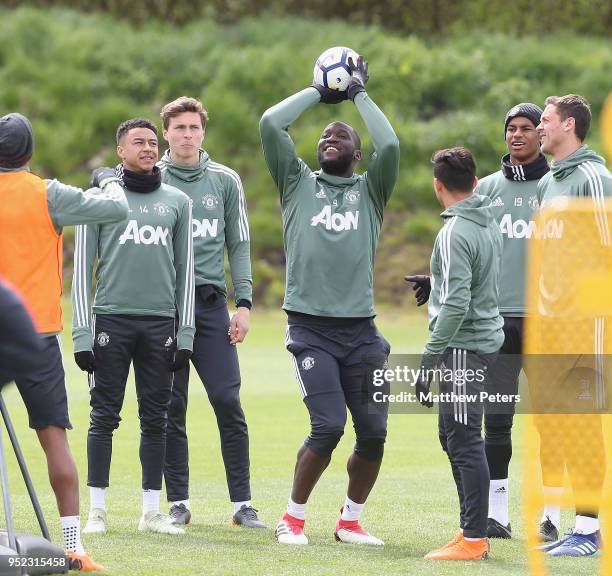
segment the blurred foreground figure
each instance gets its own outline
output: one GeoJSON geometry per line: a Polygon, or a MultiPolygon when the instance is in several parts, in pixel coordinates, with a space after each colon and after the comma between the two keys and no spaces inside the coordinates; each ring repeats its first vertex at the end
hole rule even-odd
{"type": "Polygon", "coordinates": [[[24,377],[30,370],[39,368],[41,351],[40,342],[32,321],[21,301],[11,289],[0,281],[0,388],[11,381],[24,377]]]}
{"type": "MultiPolygon", "coordinates": [[[[539,181],[538,189],[539,201],[546,213],[554,216],[540,225],[542,247],[534,248],[540,256],[540,268],[532,270],[528,277],[539,283],[529,288],[533,291],[530,307],[531,321],[528,354],[557,354],[562,359],[551,365],[536,357],[529,360],[530,388],[537,412],[571,412],[560,415],[542,413],[537,416],[536,423],[540,436],[540,455],[545,486],[550,486],[549,478],[557,479],[551,486],[562,486],[565,465],[571,478],[576,504],[575,526],[567,535],[540,548],[552,556],[589,556],[597,554],[601,545],[598,515],[606,467],[601,415],[588,413],[604,410],[606,401],[605,345],[610,328],[605,308],[597,309],[597,292],[609,292],[609,283],[581,291],[580,284],[604,262],[608,262],[612,248],[607,198],[612,196],[612,178],[603,159],[582,143],[590,128],[591,114],[588,102],[580,95],[570,94],[562,97],[549,96],[537,129],[542,141],[542,152],[552,155],[551,171],[539,181]],[[545,396],[546,389],[555,391],[557,401],[571,399],[576,401],[569,411],[564,405],[551,404],[551,399],[545,396]],[[573,206],[587,216],[585,221],[578,221],[572,210],[573,206]],[[595,403],[588,407],[581,402],[588,394],[595,403]],[[583,309],[586,302],[596,305],[588,310],[583,309]],[[581,387],[584,393],[574,394],[581,387]]],[[[558,506],[561,488],[556,493],[544,493],[548,500],[547,507],[558,506]]],[[[559,520],[555,509],[551,520],[559,520]]]]}

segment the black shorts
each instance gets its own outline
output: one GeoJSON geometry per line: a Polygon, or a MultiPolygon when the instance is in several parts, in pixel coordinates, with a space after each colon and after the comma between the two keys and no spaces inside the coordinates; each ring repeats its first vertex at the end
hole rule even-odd
{"type": "Polygon", "coordinates": [[[45,360],[41,369],[29,374],[26,378],[18,379],[16,385],[22,397],[27,409],[29,417],[29,426],[33,429],[39,430],[51,426],[55,426],[66,429],[73,429],[69,419],[65,380],[65,376],[62,359],[62,349],[59,335],[41,335],[42,351],[45,360]]]}
{"type": "MultiPolygon", "coordinates": [[[[312,430],[344,430],[348,409],[351,413],[357,440],[374,439],[385,439],[387,430],[388,403],[371,403],[372,370],[386,368],[390,346],[377,329],[372,318],[354,319],[322,318],[289,313],[285,347],[292,353],[296,376],[303,400],[309,412],[312,430]]],[[[309,439],[305,442],[316,452],[309,439]]]]}
{"type": "Polygon", "coordinates": [[[325,318],[293,313],[289,313],[285,344],[288,351],[293,354],[296,377],[300,386],[300,391],[303,397],[342,392],[340,369],[355,366],[362,368],[364,364],[376,363],[380,364],[379,368],[384,366],[390,352],[390,345],[376,328],[373,318],[357,319],[325,318]]]}

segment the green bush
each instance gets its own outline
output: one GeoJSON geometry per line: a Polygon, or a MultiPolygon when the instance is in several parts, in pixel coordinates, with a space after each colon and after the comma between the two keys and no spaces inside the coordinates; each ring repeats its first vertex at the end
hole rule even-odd
{"type": "MultiPolygon", "coordinates": [[[[313,21],[290,18],[246,18],[228,26],[208,20],[192,21],[180,28],[157,22],[137,27],[105,15],[29,8],[0,12],[0,112],[19,110],[33,119],[37,150],[31,167],[39,174],[86,187],[91,169],[101,164],[116,164],[114,136],[117,125],[128,117],[143,115],[158,121],[162,104],[183,94],[202,98],[211,115],[205,145],[215,160],[234,167],[243,177],[249,208],[257,301],[277,306],[283,290],[284,264],[278,195],[263,159],[257,124],[265,108],[310,83],[313,61],[329,45],[348,44],[369,58],[371,77],[368,92],[388,115],[400,139],[402,154],[400,175],[383,231],[377,266],[377,299],[394,303],[402,299],[401,275],[414,267],[425,270],[440,211],[432,193],[430,157],[437,148],[464,144],[475,152],[481,177],[498,169],[500,156],[504,153],[503,120],[506,110],[519,101],[542,102],[547,95],[577,92],[585,95],[593,104],[594,128],[588,143],[599,150],[597,122],[601,106],[609,90],[612,65],[612,47],[605,38],[589,38],[566,34],[522,38],[480,31],[426,39],[396,35],[380,28],[350,25],[337,20],[313,21]]],[[[362,135],[367,158],[373,148],[356,110],[349,102],[336,106],[317,106],[297,121],[291,132],[298,152],[312,167],[316,165],[316,143],[324,125],[338,116],[354,124],[362,135]]]]}

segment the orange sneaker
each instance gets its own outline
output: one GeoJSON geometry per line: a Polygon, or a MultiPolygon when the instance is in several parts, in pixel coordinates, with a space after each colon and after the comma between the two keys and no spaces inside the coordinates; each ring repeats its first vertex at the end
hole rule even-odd
{"type": "Polygon", "coordinates": [[[102,565],[98,564],[87,554],[78,554],[74,551],[67,551],[66,554],[68,557],[69,570],[80,571],[98,571],[102,572],[106,570],[102,565]]]}
{"type": "Polygon", "coordinates": [[[426,554],[424,558],[428,560],[462,561],[481,560],[487,560],[489,552],[489,546],[488,539],[484,538],[476,541],[468,541],[462,535],[455,538],[455,542],[452,541],[444,547],[426,554]]]}
{"type": "Polygon", "coordinates": [[[440,550],[453,546],[458,543],[464,539],[463,532],[459,532],[458,535],[449,542],[440,548],[440,550]]]}

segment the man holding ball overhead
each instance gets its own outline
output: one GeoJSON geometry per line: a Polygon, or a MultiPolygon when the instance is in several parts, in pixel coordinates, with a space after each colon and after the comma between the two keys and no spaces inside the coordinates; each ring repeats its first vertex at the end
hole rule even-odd
{"type": "MultiPolygon", "coordinates": [[[[356,433],[356,444],[347,464],[349,479],[346,499],[334,533],[338,541],[361,544],[382,545],[382,541],[361,528],[360,518],[365,502],[376,480],[382,460],[387,428],[387,405],[369,406],[362,386],[368,374],[386,364],[390,346],[374,325],[373,288],[374,259],[385,207],[394,188],[399,169],[399,142],[388,120],[366,93],[368,71],[367,62],[353,53],[347,60],[351,73],[346,91],[335,90],[317,83],[289,97],[266,111],[261,119],[260,128],[265,157],[280,194],[287,266],[284,308],[288,317],[286,347],[292,355],[300,391],[310,416],[311,431],[297,455],[292,491],[286,512],[277,525],[276,536],[281,544],[308,544],[304,530],[306,504],[311,492],[330,461],[332,453],[343,434],[348,407],[356,433]],[[362,154],[360,139],[354,128],[338,120],[326,126],[318,142],[319,170],[313,171],[297,155],[287,128],[307,109],[319,103],[334,104],[348,99],[354,103],[371,135],[375,151],[366,172],[358,176],[353,171],[362,154]]],[[[347,49],[337,49],[346,58],[347,49]]]]}

